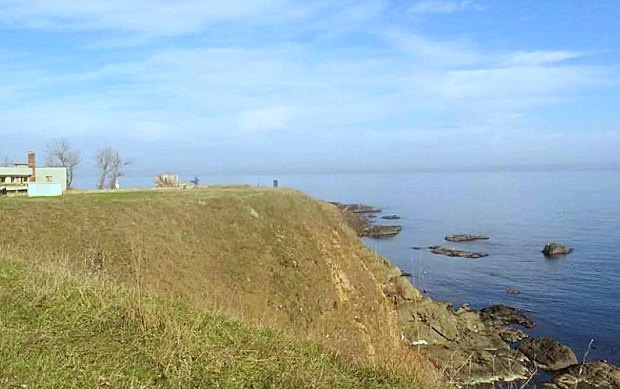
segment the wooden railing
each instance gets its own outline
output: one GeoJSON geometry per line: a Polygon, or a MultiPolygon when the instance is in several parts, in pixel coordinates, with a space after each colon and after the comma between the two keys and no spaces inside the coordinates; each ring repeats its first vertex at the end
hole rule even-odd
{"type": "Polygon", "coordinates": [[[4,188],[8,191],[13,191],[25,190],[29,189],[27,183],[0,183],[0,190],[4,188]]]}

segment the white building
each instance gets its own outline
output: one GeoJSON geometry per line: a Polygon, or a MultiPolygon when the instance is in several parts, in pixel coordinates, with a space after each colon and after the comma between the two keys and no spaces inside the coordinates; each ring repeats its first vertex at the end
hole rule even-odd
{"type": "Polygon", "coordinates": [[[35,152],[29,152],[28,157],[28,163],[24,164],[17,164],[7,167],[0,167],[0,194],[15,195],[21,194],[35,197],[38,196],[55,196],[62,195],[67,190],[67,172],[65,167],[40,167],[36,166],[35,152]]]}

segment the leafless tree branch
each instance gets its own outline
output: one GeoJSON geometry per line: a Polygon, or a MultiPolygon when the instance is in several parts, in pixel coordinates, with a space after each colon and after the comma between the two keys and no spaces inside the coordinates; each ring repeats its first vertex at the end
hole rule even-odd
{"type": "Polygon", "coordinates": [[[66,139],[63,138],[48,144],[46,149],[47,153],[47,164],[53,166],[62,166],[66,168],[67,172],[66,185],[67,183],[67,189],[71,189],[73,184],[74,172],[80,161],[80,157],[78,152],[72,150],[70,144],[66,139]]]}
{"type": "Polygon", "coordinates": [[[124,168],[131,162],[123,158],[122,158],[119,151],[111,147],[105,147],[98,150],[97,155],[97,164],[99,168],[100,175],[99,173],[98,189],[104,189],[108,178],[108,187],[115,190],[118,186],[118,179],[125,174],[124,168]]]}
{"type": "Polygon", "coordinates": [[[14,163],[12,159],[11,159],[7,156],[3,156],[1,157],[0,158],[0,167],[4,167],[13,166],[14,163]]]}

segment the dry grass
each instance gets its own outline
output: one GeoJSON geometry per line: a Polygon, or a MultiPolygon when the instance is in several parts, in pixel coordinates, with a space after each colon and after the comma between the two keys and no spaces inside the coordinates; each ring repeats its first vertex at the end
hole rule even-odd
{"type": "Polygon", "coordinates": [[[99,276],[123,285],[135,296],[156,294],[162,298],[180,301],[201,312],[217,312],[240,320],[253,328],[277,328],[303,340],[317,343],[354,364],[377,367],[392,374],[406,375],[412,384],[421,383],[423,387],[439,387],[437,374],[427,362],[403,347],[395,311],[383,295],[381,284],[386,276],[384,260],[369,252],[346,225],[335,208],[293,191],[231,187],[216,187],[196,190],[160,190],[80,193],[53,199],[34,199],[22,198],[0,199],[0,218],[3,222],[0,246],[6,252],[18,252],[18,256],[43,264],[50,258],[64,258],[67,267],[85,272],[96,272],[99,276]]]}
{"type": "Polygon", "coordinates": [[[68,270],[68,263],[48,258],[41,262],[3,255],[0,261],[0,387],[303,387],[409,387],[412,381],[405,375],[400,376],[374,369],[350,365],[314,344],[298,341],[276,331],[252,328],[222,315],[194,309],[179,301],[157,297],[149,293],[138,293],[113,281],[91,274],[68,270]]]}

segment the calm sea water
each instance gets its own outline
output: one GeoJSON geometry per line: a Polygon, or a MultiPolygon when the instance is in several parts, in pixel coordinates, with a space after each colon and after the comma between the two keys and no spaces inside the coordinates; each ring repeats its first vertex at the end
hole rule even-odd
{"type": "MultiPolygon", "coordinates": [[[[538,326],[530,334],[555,337],[575,350],[579,357],[583,356],[592,338],[595,344],[587,359],[605,359],[620,365],[620,171],[564,171],[560,172],[506,172],[324,175],[202,177],[202,183],[237,183],[268,186],[276,178],[282,186],[293,187],[324,200],[367,203],[383,208],[385,214],[395,213],[403,218],[396,222],[404,227],[400,235],[390,240],[367,240],[367,245],[413,275],[411,280],[435,299],[452,302],[456,305],[470,303],[475,309],[502,302],[528,311],[538,326]],[[443,245],[488,253],[489,257],[481,259],[461,259],[434,255],[425,250],[411,250],[410,246],[426,246],[443,245]],[[546,259],[540,252],[545,243],[552,240],[567,244],[576,250],[570,256],[552,260],[546,259]],[[445,242],[442,237],[454,233],[488,234],[492,240],[460,244],[445,242]],[[522,294],[515,296],[504,293],[508,289],[518,289],[522,294]]],[[[137,186],[150,186],[152,180],[127,177],[124,182],[137,186]]]]}

